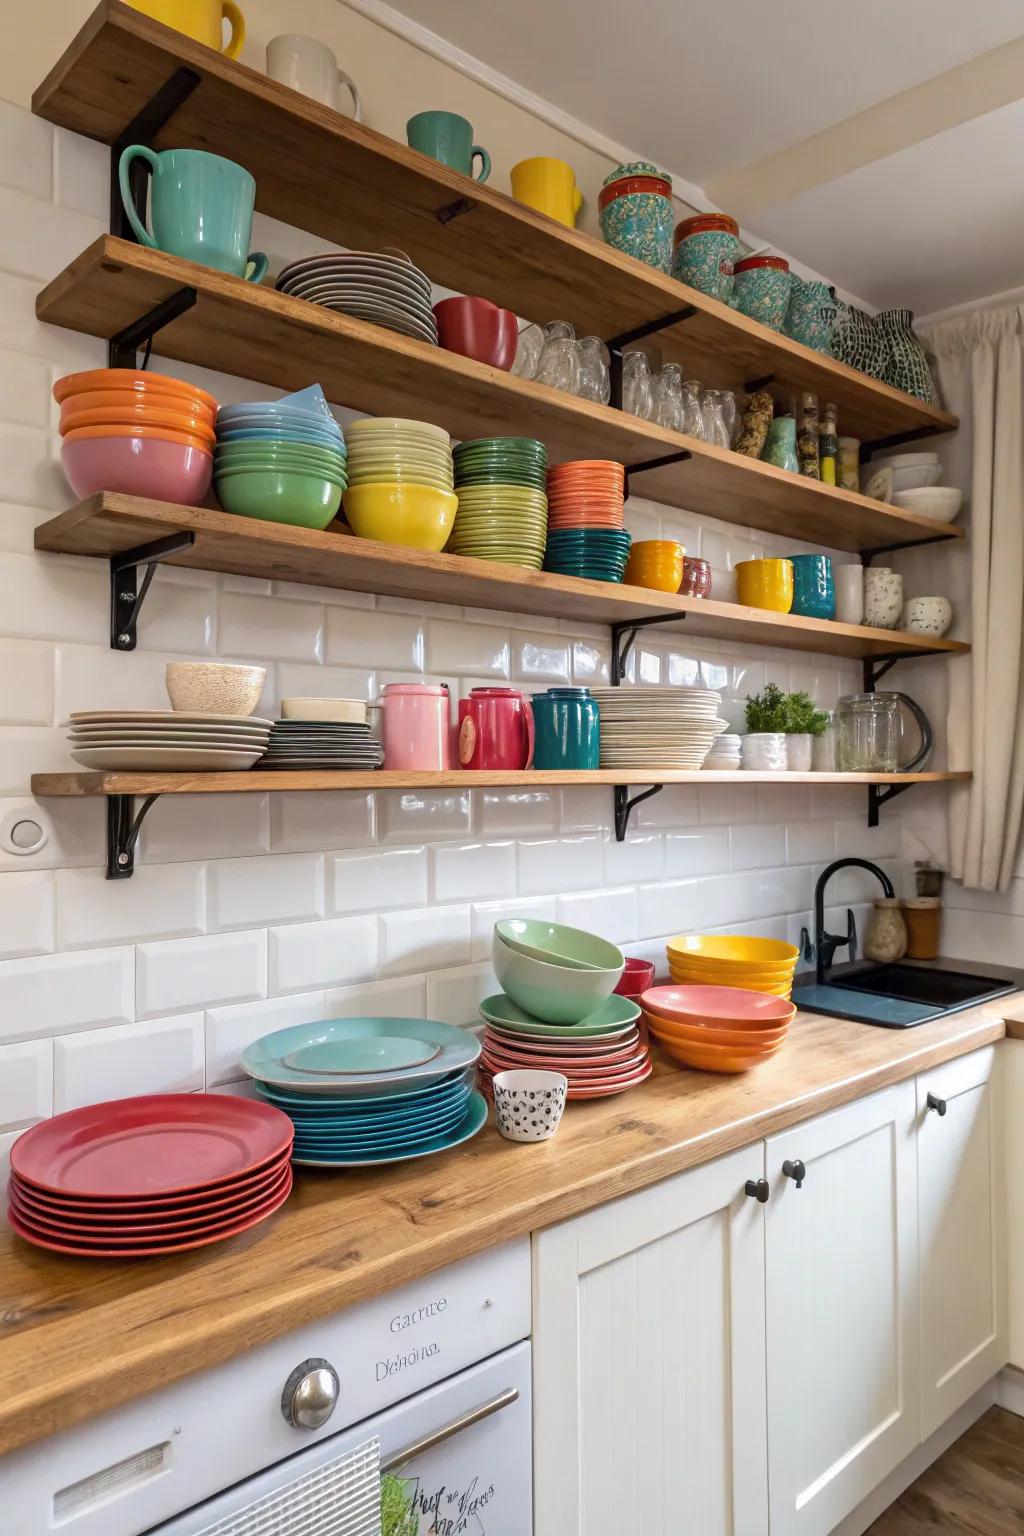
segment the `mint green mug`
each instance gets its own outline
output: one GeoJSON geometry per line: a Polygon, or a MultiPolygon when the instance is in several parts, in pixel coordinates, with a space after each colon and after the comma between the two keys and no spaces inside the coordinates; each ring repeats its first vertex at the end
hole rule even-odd
{"type": "Polygon", "coordinates": [[[481,161],[480,173],[473,179],[486,183],[491,171],[491,161],[487,150],[472,143],[473,133],[472,125],[462,117],[446,111],[426,111],[411,118],[407,124],[407,141],[411,147],[468,176],[473,176],[473,160],[478,156],[481,161]]]}
{"type": "Polygon", "coordinates": [[[229,160],[201,151],[177,149],[156,153],[143,145],[126,147],[119,161],[119,185],[122,199],[131,227],[142,244],[258,283],[266,273],[269,259],[262,252],[249,252],[255,196],[255,180],[245,168],[229,160]],[[129,176],[132,162],[141,157],[152,169],[150,204],[151,232],[141,219],[132,199],[129,176]]]}

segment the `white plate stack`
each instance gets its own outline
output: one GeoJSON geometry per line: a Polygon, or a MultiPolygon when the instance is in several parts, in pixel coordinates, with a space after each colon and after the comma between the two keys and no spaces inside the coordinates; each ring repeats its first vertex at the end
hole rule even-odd
{"type": "Polygon", "coordinates": [[[667,767],[683,770],[699,769],[717,737],[727,729],[727,722],[717,716],[722,697],[717,691],[698,687],[636,687],[628,686],[592,689],[600,710],[600,764],[602,768],[667,767]]]}
{"type": "Polygon", "coordinates": [[[281,271],[275,286],[280,291],[438,346],[437,326],[431,305],[431,281],[401,252],[375,252],[350,252],[310,257],[292,263],[281,271]]]}
{"type": "Polygon", "coordinates": [[[80,711],[71,713],[69,737],[74,760],[88,769],[118,771],[229,771],[250,769],[266,751],[273,722],[260,717],[176,711],[80,711]]]}
{"type": "Polygon", "coordinates": [[[714,742],[708,755],[704,760],[702,768],[706,770],[729,771],[739,771],[741,766],[741,739],[738,734],[722,733],[714,742]]]}

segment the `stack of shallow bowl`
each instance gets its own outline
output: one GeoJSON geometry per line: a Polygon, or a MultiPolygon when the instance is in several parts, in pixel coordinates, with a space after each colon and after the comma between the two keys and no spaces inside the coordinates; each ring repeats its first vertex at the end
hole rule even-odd
{"type": "Polygon", "coordinates": [[[677,983],[727,986],[790,998],[799,952],[796,947],[783,941],[747,935],[690,935],[674,937],[666,945],[670,976],[677,983]]]}
{"type": "Polygon", "coordinates": [[[198,504],[206,495],[212,475],[217,401],[204,390],[169,376],[137,370],[100,369],[65,376],[54,385],[53,396],[60,405],[63,468],[75,495],[85,497],[104,490],[191,505],[198,504]]]}
{"type": "Polygon", "coordinates": [[[592,690],[600,711],[600,764],[601,768],[644,767],[670,767],[682,770],[698,770],[728,722],[717,718],[722,696],[715,690],[685,686],[650,687],[623,686],[592,690]]]}
{"type": "Polygon", "coordinates": [[[481,1061],[483,1091],[490,1093],[490,1080],[497,1071],[540,1068],[561,1073],[567,1078],[569,1100],[603,1097],[625,1091],[646,1080],[652,1069],[648,1049],[636,1025],[641,1009],[632,999],[612,995],[625,961],[617,947],[593,934],[563,925],[527,920],[506,920],[495,925],[492,963],[504,991],[480,1004],[486,1022],[481,1061]]]}
{"type": "Polygon", "coordinates": [[[630,535],[622,529],[625,485],[624,466],[617,461],[569,461],[551,468],[548,473],[548,540],[545,569],[562,574],[619,583],[623,581],[631,542],[630,535]]]}
{"type": "Polygon", "coordinates": [[[338,1168],[397,1162],[446,1150],[474,1137],[486,1122],[486,1104],[473,1085],[480,1044],[471,1032],[432,1020],[398,1017],[337,1019],[293,1026],[265,1036],[245,1048],[241,1064],[254,1080],[258,1097],[284,1111],[295,1126],[292,1160],[303,1165],[338,1168]]]}
{"type": "Polygon", "coordinates": [[[650,988],[639,999],[650,1033],[669,1056],[683,1065],[705,1071],[732,1073],[745,1072],[771,1058],[781,1049],[797,1008],[785,999],[755,991],[715,985],[681,985],[650,988]]]}
{"type": "Polygon", "coordinates": [[[546,445],[530,438],[490,438],[461,443],[454,451],[455,485],[458,498],[458,511],[448,545],[448,552],[540,570],[547,537],[546,445]]]}
{"type": "Polygon", "coordinates": [[[336,517],[347,482],[345,440],[318,385],[272,402],[250,402],[223,407],[218,414],[214,478],[217,495],[222,507],[233,514],[322,530],[336,517]]]}
{"type": "Polygon", "coordinates": [[[442,550],[450,534],[458,505],[454,490],[454,475],[449,434],[432,423],[402,418],[361,418],[348,427],[349,462],[348,488],[344,497],[345,516],[354,533],[366,539],[435,552],[442,550]]]}

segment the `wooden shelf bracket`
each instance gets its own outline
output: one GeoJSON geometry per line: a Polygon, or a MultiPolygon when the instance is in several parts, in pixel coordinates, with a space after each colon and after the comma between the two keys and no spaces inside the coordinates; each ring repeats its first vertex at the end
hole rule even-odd
{"type": "Polygon", "coordinates": [[[114,556],[110,560],[111,623],[110,644],[113,650],[123,652],[134,650],[137,642],[137,619],[159,563],[169,557],[191,548],[195,542],[195,532],[182,531],[114,556]],[[145,573],[139,586],[139,569],[144,566],[145,573]]]}
{"type": "Polygon", "coordinates": [[[156,794],[147,795],[136,813],[134,796],[121,794],[107,797],[107,859],[106,878],[110,880],[131,878],[134,872],[134,856],[139,833],[146,815],[160,795],[156,794]]]}

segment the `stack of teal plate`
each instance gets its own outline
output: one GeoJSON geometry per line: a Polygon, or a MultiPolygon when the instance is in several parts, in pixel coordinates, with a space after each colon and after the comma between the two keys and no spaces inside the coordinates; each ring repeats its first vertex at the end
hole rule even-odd
{"type": "Polygon", "coordinates": [[[631,540],[629,532],[605,528],[554,529],[549,533],[544,568],[549,571],[583,578],[619,583],[623,581],[631,540]]]}
{"type": "Polygon", "coordinates": [[[544,444],[531,438],[489,438],[462,443],[454,449],[455,486],[459,507],[447,546],[447,552],[535,569],[542,566],[547,532],[547,499],[546,492],[547,452],[544,444]]]}
{"type": "Polygon", "coordinates": [[[480,1044],[470,1032],[431,1020],[398,1017],[337,1019],[294,1026],[267,1035],[245,1048],[241,1059],[261,1098],[286,1112],[296,1127],[292,1160],[298,1164],[323,1167],[350,1167],[396,1162],[444,1151],[474,1137],[486,1122],[486,1102],[473,1086],[480,1044]]]}

